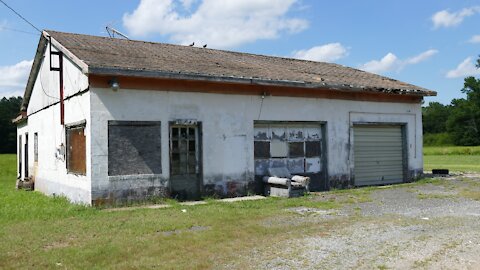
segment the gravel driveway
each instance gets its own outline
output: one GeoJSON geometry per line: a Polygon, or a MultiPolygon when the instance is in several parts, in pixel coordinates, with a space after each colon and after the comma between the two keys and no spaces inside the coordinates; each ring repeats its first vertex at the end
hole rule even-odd
{"type": "MultiPolygon", "coordinates": [[[[276,269],[480,269],[480,175],[459,175],[421,184],[402,185],[371,189],[365,202],[345,203],[340,210],[321,210],[305,208],[288,209],[296,214],[264,222],[266,226],[281,226],[281,224],[295,224],[300,227],[306,224],[314,224],[318,230],[303,237],[296,237],[278,241],[272,240],[272,245],[240,255],[240,264],[234,263],[227,268],[276,269]]],[[[337,200],[349,193],[318,193],[319,199],[337,200]]]]}

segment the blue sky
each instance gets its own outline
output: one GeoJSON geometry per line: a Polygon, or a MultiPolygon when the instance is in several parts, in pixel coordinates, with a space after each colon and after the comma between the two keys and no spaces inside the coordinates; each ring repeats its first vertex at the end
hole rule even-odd
{"type": "MultiPolygon", "coordinates": [[[[438,97],[426,98],[426,102],[437,101],[447,104],[454,98],[464,97],[460,91],[463,85],[463,78],[469,75],[480,76],[480,71],[473,66],[480,52],[480,1],[464,0],[385,1],[375,0],[322,1],[308,0],[145,0],[128,1],[108,0],[97,1],[85,0],[81,1],[49,0],[44,1],[24,0],[3,0],[39,28],[70,32],[107,36],[104,26],[109,25],[135,39],[182,44],[194,42],[198,45],[208,44],[208,48],[217,48],[245,52],[332,62],[365,70],[438,91],[438,97]]],[[[39,37],[39,33],[0,3],[0,96],[22,95],[39,37]]]]}

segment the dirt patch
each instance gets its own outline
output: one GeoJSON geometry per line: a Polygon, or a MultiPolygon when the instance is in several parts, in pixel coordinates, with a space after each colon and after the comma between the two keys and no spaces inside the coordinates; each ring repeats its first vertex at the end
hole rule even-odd
{"type": "Polygon", "coordinates": [[[57,249],[66,248],[74,245],[74,242],[77,241],[77,238],[73,237],[68,238],[70,239],[65,240],[55,241],[47,244],[43,246],[43,249],[46,251],[54,249],[57,249]]]}
{"type": "Polygon", "coordinates": [[[293,208],[290,208],[286,210],[289,211],[302,215],[321,215],[319,216],[328,215],[333,215],[337,213],[337,211],[333,210],[326,210],[314,208],[302,207],[297,207],[293,208]]]}
{"type": "MultiPolygon", "coordinates": [[[[353,195],[347,193],[326,193],[319,196],[318,200],[333,200],[346,202],[340,210],[322,210],[303,207],[289,208],[290,215],[262,222],[262,226],[286,226],[302,228],[306,224],[318,230],[281,242],[273,243],[266,248],[260,248],[239,256],[239,260],[224,268],[271,269],[480,269],[480,200],[471,199],[480,196],[480,175],[464,175],[446,178],[428,184],[416,184],[368,190],[369,201],[350,203],[347,199],[353,195]],[[470,191],[469,196],[463,196],[466,190],[470,191]]],[[[356,191],[352,197],[368,194],[356,191]]]]}

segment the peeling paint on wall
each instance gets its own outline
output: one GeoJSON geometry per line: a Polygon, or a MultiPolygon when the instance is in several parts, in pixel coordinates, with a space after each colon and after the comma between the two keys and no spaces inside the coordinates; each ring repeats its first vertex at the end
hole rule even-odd
{"type": "MultiPolygon", "coordinates": [[[[258,175],[267,175],[268,171],[269,166],[270,168],[270,163],[269,159],[255,159],[254,163],[255,165],[255,174],[258,175]]],[[[303,160],[302,161],[303,163],[303,160]]]]}
{"type": "Polygon", "coordinates": [[[288,159],[288,165],[287,167],[291,174],[301,174],[305,172],[304,163],[304,158],[297,158],[295,159],[288,159]]]}
{"type": "Polygon", "coordinates": [[[288,127],[288,140],[291,141],[303,141],[304,139],[304,131],[302,126],[291,126],[293,127],[288,127]]]}
{"type": "Polygon", "coordinates": [[[315,157],[317,158],[306,158],[305,161],[305,171],[308,173],[317,173],[321,171],[321,162],[320,157],[315,157]]]}
{"type": "Polygon", "coordinates": [[[226,197],[233,197],[244,196],[250,193],[254,193],[255,191],[254,175],[250,172],[237,175],[216,175],[206,176],[205,178],[204,193],[203,191],[204,196],[212,196],[221,198],[226,197]]]}
{"type": "Polygon", "coordinates": [[[271,139],[271,135],[270,135],[268,126],[259,126],[255,128],[255,132],[254,137],[255,140],[267,140],[271,139]]]}
{"type": "Polygon", "coordinates": [[[270,131],[271,129],[271,137],[272,141],[274,140],[285,141],[287,137],[286,135],[286,131],[284,127],[281,127],[271,126],[270,131]]]}
{"type": "Polygon", "coordinates": [[[135,201],[144,201],[158,197],[167,197],[170,195],[168,191],[168,180],[158,176],[140,175],[130,175],[126,176],[109,176],[109,188],[92,192],[92,204],[97,206],[106,204],[111,205],[122,204],[135,201]]]}

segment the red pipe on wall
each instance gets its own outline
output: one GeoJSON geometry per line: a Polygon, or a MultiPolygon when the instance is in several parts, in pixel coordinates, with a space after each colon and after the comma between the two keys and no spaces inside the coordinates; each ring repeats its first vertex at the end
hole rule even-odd
{"type": "Polygon", "coordinates": [[[63,55],[61,52],[59,55],[59,75],[60,93],[59,91],[60,99],[60,117],[61,125],[64,125],[64,91],[63,72],[63,55]]]}
{"type": "Polygon", "coordinates": [[[52,37],[48,36],[49,41],[50,55],[50,70],[53,71],[59,71],[59,85],[60,109],[60,119],[61,125],[64,125],[64,91],[63,70],[63,53],[60,51],[52,51],[52,45],[51,38],[52,37]],[[57,55],[59,58],[59,66],[55,68],[52,64],[52,55],[57,55]]]}

